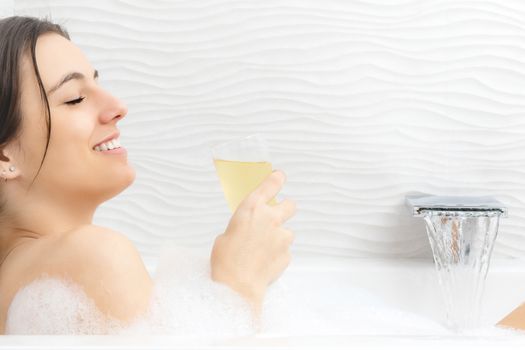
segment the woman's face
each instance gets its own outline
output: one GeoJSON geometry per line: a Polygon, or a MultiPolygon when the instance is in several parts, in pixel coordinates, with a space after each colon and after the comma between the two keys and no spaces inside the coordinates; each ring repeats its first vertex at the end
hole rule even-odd
{"type": "MultiPolygon", "coordinates": [[[[133,168],[128,164],[126,151],[123,147],[110,150],[104,150],[118,145],[104,143],[119,138],[117,124],[128,112],[124,104],[99,86],[97,80],[98,74],[78,47],[60,35],[48,33],[39,37],[36,46],[36,58],[41,78],[47,93],[51,115],[51,132],[49,146],[43,166],[31,189],[39,195],[43,195],[66,204],[85,201],[98,204],[116,195],[132,183],[135,176],[133,168]],[[103,142],[103,146],[96,146],[103,142]]],[[[47,136],[47,130],[43,104],[35,75],[29,56],[22,61],[21,92],[22,128],[17,147],[11,149],[12,162],[18,169],[19,175],[16,179],[20,181],[24,188],[28,187],[37,173],[44,153],[47,136]]]]}

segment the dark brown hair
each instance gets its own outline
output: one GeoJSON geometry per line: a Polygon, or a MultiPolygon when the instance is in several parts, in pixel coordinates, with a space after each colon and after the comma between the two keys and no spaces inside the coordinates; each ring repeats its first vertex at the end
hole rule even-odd
{"type": "MultiPolygon", "coordinates": [[[[45,114],[47,129],[47,140],[43,158],[35,178],[39,173],[45,159],[49,145],[51,130],[51,119],[48,99],[40,76],[35,54],[36,43],[39,36],[46,33],[56,33],[70,40],[69,35],[65,29],[47,19],[42,19],[31,17],[12,16],[0,20],[0,150],[19,135],[22,121],[20,98],[21,98],[21,63],[24,55],[29,55],[38,84],[43,104],[45,108],[45,114]]],[[[1,152],[0,159],[8,160],[1,152]]]]}

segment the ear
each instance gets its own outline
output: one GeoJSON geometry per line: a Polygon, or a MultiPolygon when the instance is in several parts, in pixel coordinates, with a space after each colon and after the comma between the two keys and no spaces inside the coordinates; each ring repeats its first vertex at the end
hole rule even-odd
{"type": "Polygon", "coordinates": [[[12,160],[14,158],[9,154],[11,153],[8,149],[8,147],[3,147],[0,151],[0,178],[4,180],[4,181],[11,180],[19,176],[20,172],[18,168],[12,160]]]}

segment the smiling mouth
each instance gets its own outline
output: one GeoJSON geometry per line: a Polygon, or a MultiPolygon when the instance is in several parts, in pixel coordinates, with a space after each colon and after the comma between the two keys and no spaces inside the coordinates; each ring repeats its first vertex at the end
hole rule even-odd
{"type": "Polygon", "coordinates": [[[119,137],[114,139],[110,140],[99,144],[93,147],[93,150],[99,152],[111,150],[121,148],[119,137]]]}

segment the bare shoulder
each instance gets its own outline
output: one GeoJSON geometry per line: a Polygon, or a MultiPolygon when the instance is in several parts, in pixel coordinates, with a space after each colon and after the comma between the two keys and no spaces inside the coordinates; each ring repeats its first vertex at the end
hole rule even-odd
{"type": "Polygon", "coordinates": [[[85,225],[69,232],[61,236],[54,244],[53,248],[63,253],[62,258],[71,259],[78,264],[86,262],[89,263],[90,267],[87,272],[99,266],[106,266],[106,271],[109,266],[117,268],[128,264],[143,265],[142,260],[138,251],[131,241],[124,235],[118,232],[108,228],[92,225],[85,225]]]}
{"type": "Polygon", "coordinates": [[[145,312],[150,304],[153,283],[136,248],[126,236],[110,229],[92,225],[87,225],[50,239],[36,240],[25,245],[10,257],[10,261],[3,264],[0,276],[0,334],[3,333],[8,308],[17,291],[34,280],[45,276],[65,278],[79,285],[103,313],[123,321],[128,321],[145,312]]]}
{"type": "Polygon", "coordinates": [[[108,228],[92,225],[86,225],[62,235],[53,245],[51,249],[58,253],[59,263],[72,274],[78,277],[93,277],[93,275],[100,277],[108,275],[118,279],[124,276],[116,276],[118,272],[128,271],[125,275],[129,277],[135,274],[139,274],[145,271],[145,267],[138,251],[131,241],[124,235],[108,228]]]}
{"type": "Polygon", "coordinates": [[[58,240],[56,249],[60,252],[60,267],[67,276],[83,287],[87,295],[93,299],[100,310],[106,314],[121,320],[129,320],[145,311],[149,305],[153,284],[138,251],[131,241],[124,235],[110,229],[93,225],[86,225],[68,233],[58,240]]]}

